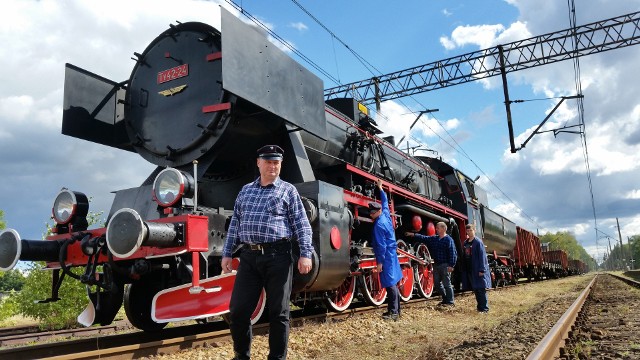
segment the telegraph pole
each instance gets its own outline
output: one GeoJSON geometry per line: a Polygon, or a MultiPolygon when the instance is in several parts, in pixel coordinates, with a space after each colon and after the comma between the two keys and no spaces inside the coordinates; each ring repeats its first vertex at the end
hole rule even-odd
{"type": "Polygon", "coordinates": [[[607,235],[609,253],[608,260],[609,270],[614,270],[615,265],[614,260],[612,257],[613,254],[612,253],[610,237],[608,236],[607,235]]]}
{"type": "Polygon", "coordinates": [[[630,243],[630,238],[631,237],[627,236],[629,252],[631,270],[634,270],[634,263],[635,261],[634,256],[630,243]]]}
{"type": "MultiPolygon", "coordinates": [[[[625,258],[624,255],[623,246],[620,228],[618,218],[616,217],[617,228],[619,236],[620,250],[620,259],[624,259],[625,258]]],[[[622,266],[622,270],[625,270],[626,264],[623,263],[622,266]]]]}

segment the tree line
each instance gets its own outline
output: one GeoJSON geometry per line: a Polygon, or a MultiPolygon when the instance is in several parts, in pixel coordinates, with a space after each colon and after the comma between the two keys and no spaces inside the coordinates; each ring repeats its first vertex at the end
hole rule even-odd
{"type": "Polygon", "coordinates": [[[597,261],[590,255],[586,251],[578,242],[574,235],[564,230],[563,232],[547,233],[540,237],[540,243],[549,243],[549,250],[563,250],[567,253],[568,259],[579,260],[587,264],[589,270],[592,271],[597,269],[597,261]]]}
{"type": "Polygon", "coordinates": [[[640,235],[634,235],[627,238],[627,243],[623,241],[621,246],[620,242],[613,239],[613,248],[609,247],[609,242],[603,246],[607,249],[602,266],[603,269],[608,270],[634,270],[640,268],[640,235]]]}

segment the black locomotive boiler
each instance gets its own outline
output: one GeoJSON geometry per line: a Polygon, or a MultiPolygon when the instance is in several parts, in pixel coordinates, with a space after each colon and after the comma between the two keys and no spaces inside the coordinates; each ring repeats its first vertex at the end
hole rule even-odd
{"type": "MultiPolygon", "coordinates": [[[[220,275],[221,254],[235,199],[242,186],[256,178],[255,150],[265,144],[279,144],[285,151],[281,177],[297,186],[313,229],[313,271],[307,274],[295,274],[292,301],[301,306],[323,304],[333,311],[344,311],[355,300],[380,306],[387,294],[381,287],[370,242],[372,224],[367,211],[368,202],[375,201],[374,182],[382,177],[396,227],[403,278],[398,285],[404,301],[415,295],[429,298],[433,292],[432,261],[426,246],[401,239],[407,230],[434,234],[434,222],[446,221],[458,247],[467,222],[480,222],[486,197],[470,178],[435,158],[409,156],[395,147],[392,138],[384,138],[365,107],[353,99],[323,100],[323,82],[270,43],[260,32],[222,9],[222,32],[204,23],[189,22],[173,25],[153,40],[141,54],[135,54],[135,65],[128,80],[117,83],[69,64],[66,68],[62,130],[64,134],[137,153],[158,167],[141,186],[117,191],[104,228],[88,229],[86,217],[89,205],[84,193],[63,189],[54,202],[55,234],[43,241],[22,239],[13,228],[0,232],[0,269],[10,269],[19,261],[45,261],[52,272],[52,299],[58,298],[58,289],[63,277],[72,277],[91,287],[89,307],[78,319],[84,324],[109,324],[123,303],[130,323],[143,330],[159,330],[171,321],[206,318],[226,314],[235,273],[220,275]],[[83,276],[72,273],[70,267],[85,267],[83,276]]],[[[253,315],[257,321],[265,305],[261,300],[253,315]]]]}

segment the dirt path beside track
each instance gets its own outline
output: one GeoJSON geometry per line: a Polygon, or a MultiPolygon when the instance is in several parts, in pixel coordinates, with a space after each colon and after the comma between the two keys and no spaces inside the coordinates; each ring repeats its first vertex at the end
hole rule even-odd
{"type": "MultiPolygon", "coordinates": [[[[477,313],[475,309],[475,299],[472,294],[458,297],[454,308],[440,309],[433,301],[405,307],[398,322],[383,321],[379,314],[356,315],[344,321],[310,324],[291,330],[288,359],[296,360],[317,359],[335,360],[344,358],[347,354],[351,358],[376,359],[481,359],[485,358],[522,359],[533,349],[591,280],[592,274],[520,285],[489,292],[490,313],[486,314],[477,313]]],[[[232,343],[224,342],[207,348],[186,350],[176,354],[154,357],[160,359],[229,359],[233,357],[232,343]]],[[[259,336],[253,340],[252,358],[265,359],[268,353],[267,337],[259,336]]],[[[381,307],[380,314],[385,310],[381,307]]]]}

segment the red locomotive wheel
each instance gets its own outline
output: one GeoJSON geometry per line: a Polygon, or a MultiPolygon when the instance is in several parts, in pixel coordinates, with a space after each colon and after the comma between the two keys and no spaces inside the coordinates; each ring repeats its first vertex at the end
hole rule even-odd
{"type": "Polygon", "coordinates": [[[400,281],[397,286],[399,290],[399,294],[400,298],[404,301],[409,301],[413,294],[414,283],[415,281],[414,268],[410,266],[402,266],[403,277],[400,281]]]}
{"type": "MultiPolygon", "coordinates": [[[[400,298],[404,301],[408,301],[411,299],[413,292],[415,275],[414,277],[414,268],[409,264],[402,264],[401,268],[403,275],[402,279],[398,282],[397,286],[399,291],[400,298]]],[[[398,240],[397,243],[398,248],[405,251],[409,250],[407,245],[403,240],[398,240]]]]}
{"type": "Polygon", "coordinates": [[[352,276],[348,276],[339,288],[329,294],[325,301],[326,306],[331,310],[337,312],[341,312],[347,309],[351,304],[354,297],[355,290],[356,278],[352,276]]]}
{"type": "Polygon", "coordinates": [[[359,276],[359,287],[362,294],[366,303],[373,306],[379,306],[383,304],[386,298],[387,294],[386,289],[381,286],[380,277],[380,273],[376,272],[371,272],[367,274],[363,274],[359,276]]]}
{"type": "Polygon", "coordinates": [[[427,261],[427,264],[423,265],[422,264],[418,264],[414,267],[415,271],[415,280],[416,286],[418,293],[421,297],[428,298],[432,295],[434,287],[433,271],[433,267],[431,257],[427,247],[423,244],[419,244],[416,248],[416,256],[421,259],[427,261]]]}

